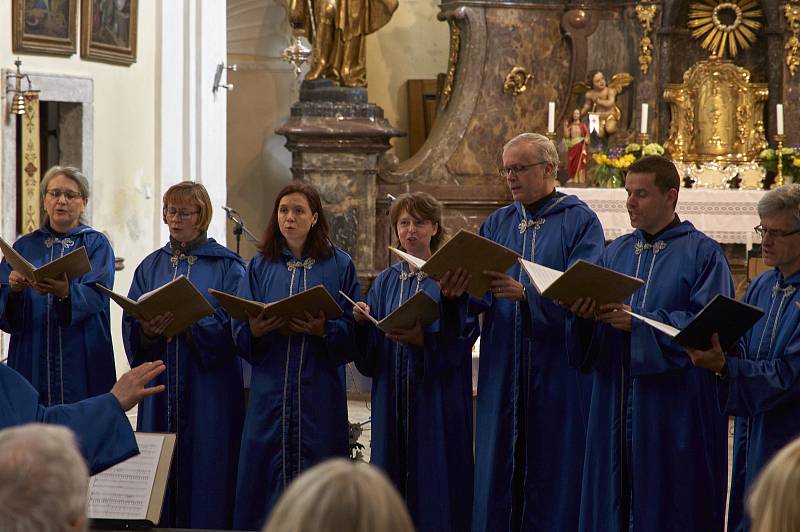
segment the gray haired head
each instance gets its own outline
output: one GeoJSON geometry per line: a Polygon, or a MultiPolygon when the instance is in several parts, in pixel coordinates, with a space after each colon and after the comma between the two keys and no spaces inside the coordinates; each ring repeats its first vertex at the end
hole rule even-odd
{"type": "Polygon", "coordinates": [[[794,221],[795,229],[800,229],[800,184],[788,184],[769,191],[762,196],[757,205],[757,212],[760,218],[777,215],[784,213],[791,214],[794,221]]]}
{"type": "MultiPolygon", "coordinates": [[[[75,167],[67,166],[52,166],[45,174],[40,185],[41,196],[43,201],[48,188],[49,182],[57,176],[62,175],[72,180],[77,184],[84,201],[88,201],[90,194],[90,189],[88,180],[81,170],[75,167]]],[[[87,223],[83,213],[81,213],[79,221],[82,223],[87,223]]],[[[49,220],[46,212],[43,219],[45,223],[49,220]]]]}
{"type": "Polygon", "coordinates": [[[556,179],[559,163],[559,158],[557,150],[553,142],[545,136],[537,133],[532,133],[528,132],[517,135],[506,143],[503,148],[503,153],[511,147],[519,143],[527,144],[535,153],[537,157],[546,162],[551,163],[553,168],[551,178],[556,179]]]}

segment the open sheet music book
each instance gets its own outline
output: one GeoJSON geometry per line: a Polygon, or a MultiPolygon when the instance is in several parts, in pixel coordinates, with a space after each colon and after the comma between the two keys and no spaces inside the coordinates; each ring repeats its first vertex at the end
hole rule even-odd
{"type": "Polygon", "coordinates": [[[136,432],[136,438],[140,453],[90,478],[88,498],[87,514],[95,526],[100,525],[155,526],[160,519],[176,438],[175,434],[151,433],[136,432]]]}
{"type": "Polygon", "coordinates": [[[0,248],[4,257],[11,267],[30,281],[38,282],[50,278],[58,278],[65,272],[70,280],[91,271],[91,265],[85,247],[81,246],[74,250],[40,267],[36,268],[3,239],[0,237],[0,248]]]}
{"type": "Polygon", "coordinates": [[[490,279],[482,273],[486,270],[504,273],[513,265],[519,257],[517,253],[495,242],[471,232],[461,229],[426,261],[393,247],[388,247],[391,251],[417,269],[421,270],[433,278],[439,280],[447,271],[454,271],[458,268],[463,268],[472,276],[467,290],[470,295],[479,298],[489,289],[490,279]]]}
{"type": "Polygon", "coordinates": [[[305,319],[305,311],[316,317],[322,309],[327,320],[339,318],[344,312],[323,285],[316,285],[310,289],[272,303],[264,303],[246,299],[213,289],[208,290],[211,295],[220,302],[223,307],[235,319],[246,321],[251,316],[255,317],[263,312],[265,317],[279,316],[287,320],[295,318],[305,319]]]}
{"type": "Polygon", "coordinates": [[[672,326],[630,311],[624,311],[632,316],[646,323],[657,330],[664,333],[683,346],[703,350],[711,349],[711,336],[716,332],[719,336],[720,344],[723,349],[729,349],[763,316],[763,312],[760,308],[744,303],[732,298],[718,294],[701,310],[683,330],[678,329],[672,326]]]}
{"type": "MultiPolygon", "coordinates": [[[[435,321],[439,318],[439,305],[428,294],[421,290],[380,321],[365,312],[361,311],[364,316],[378,328],[387,333],[393,330],[400,329],[410,329],[414,327],[418,319],[423,327],[435,321]]],[[[355,307],[357,303],[340,290],[340,294],[355,307]]]]}
{"type": "Polygon", "coordinates": [[[610,303],[621,303],[642,286],[644,281],[588,262],[581,259],[577,261],[564,272],[543,266],[524,259],[519,259],[524,270],[530,279],[533,285],[542,296],[570,305],[580,298],[591,298],[599,305],[610,303]]]}
{"type": "Polygon", "coordinates": [[[162,334],[167,337],[171,337],[177,334],[200,319],[213,313],[213,308],[203,296],[185,276],[181,275],[168,283],[139,297],[138,301],[134,301],[99,284],[97,286],[129,314],[149,320],[168,311],[173,314],[173,320],[162,334]]]}

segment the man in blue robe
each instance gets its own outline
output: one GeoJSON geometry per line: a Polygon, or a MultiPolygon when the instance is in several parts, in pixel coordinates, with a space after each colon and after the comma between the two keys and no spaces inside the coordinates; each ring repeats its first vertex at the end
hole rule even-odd
{"type": "MultiPolygon", "coordinates": [[[[552,301],[539,296],[517,264],[507,273],[491,272],[492,290],[472,310],[484,313],[480,349],[475,460],[473,528],[475,532],[576,530],[577,524],[590,380],[568,364],[564,351],[572,339],[565,335],[565,319],[568,313],[552,301]]],[[[559,158],[553,143],[540,134],[525,133],[509,141],[504,148],[502,175],[506,180],[515,202],[494,212],[482,225],[479,234],[503,245],[534,262],[563,271],[579,259],[597,262],[604,246],[603,230],[595,214],[580,199],[554,191],[559,158]]]]}
{"type": "Polygon", "coordinates": [[[43,423],[64,425],[75,432],[82,453],[87,461],[91,474],[96,474],[138,453],[138,447],[129,421],[124,413],[145,397],[163,391],[163,386],[144,388],[146,384],[166,369],[161,361],[143,364],[122,375],[110,392],[71,404],[46,407],[39,404],[38,392],[18,373],[4,364],[0,364],[0,429],[30,423],[43,423]]]}
{"type": "Polygon", "coordinates": [[[761,224],[754,229],[762,236],[762,251],[765,264],[774,268],[756,278],[748,288],[744,301],[764,310],[765,314],[726,358],[716,337],[711,340],[715,348],[709,351],[688,350],[693,362],[715,374],[719,405],[724,413],[735,416],[732,475],[727,531],[738,532],[749,530],[750,524],[744,511],[745,498],[760,472],[778,450],[800,435],[800,414],[797,409],[800,394],[800,185],[792,184],[768,192],[759,201],[758,208],[761,224]]]}
{"type": "Polygon", "coordinates": [[[627,205],[634,232],[614,240],[604,252],[600,265],[639,278],[646,283],[624,304],[609,304],[596,309],[593,301],[577,301],[572,309],[582,320],[570,320],[568,328],[583,329],[588,346],[581,364],[594,372],[583,480],[579,531],[619,531],[721,531],[724,525],[727,445],[727,419],[716,406],[713,378],[707,371],[694,367],[683,349],[664,334],[624,312],[628,310],[682,329],[716,294],[733,295],[733,281],[721,247],[674,213],[681,181],[672,162],[664,158],[650,155],[631,165],[626,181],[627,205]],[[594,325],[587,318],[596,317],[594,325]]]}

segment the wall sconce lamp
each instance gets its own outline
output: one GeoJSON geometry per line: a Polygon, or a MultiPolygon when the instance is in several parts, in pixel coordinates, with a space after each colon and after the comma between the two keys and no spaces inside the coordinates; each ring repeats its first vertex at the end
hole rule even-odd
{"type": "Polygon", "coordinates": [[[29,75],[21,73],[21,61],[18,57],[14,64],[16,65],[16,73],[7,73],[7,80],[14,79],[14,88],[7,88],[5,94],[12,93],[9,103],[8,113],[12,115],[22,115],[26,114],[25,96],[21,88],[22,79],[26,79],[28,86],[26,93],[31,92],[39,92],[32,90],[32,85],[29,75]]]}

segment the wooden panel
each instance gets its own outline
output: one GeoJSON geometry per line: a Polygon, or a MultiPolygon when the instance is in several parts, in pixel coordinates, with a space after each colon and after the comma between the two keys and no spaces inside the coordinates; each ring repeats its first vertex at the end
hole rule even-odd
{"type": "Polygon", "coordinates": [[[436,117],[438,100],[437,79],[418,79],[416,80],[408,80],[407,85],[408,111],[409,156],[414,155],[424,143],[430,132],[436,117]]]}

